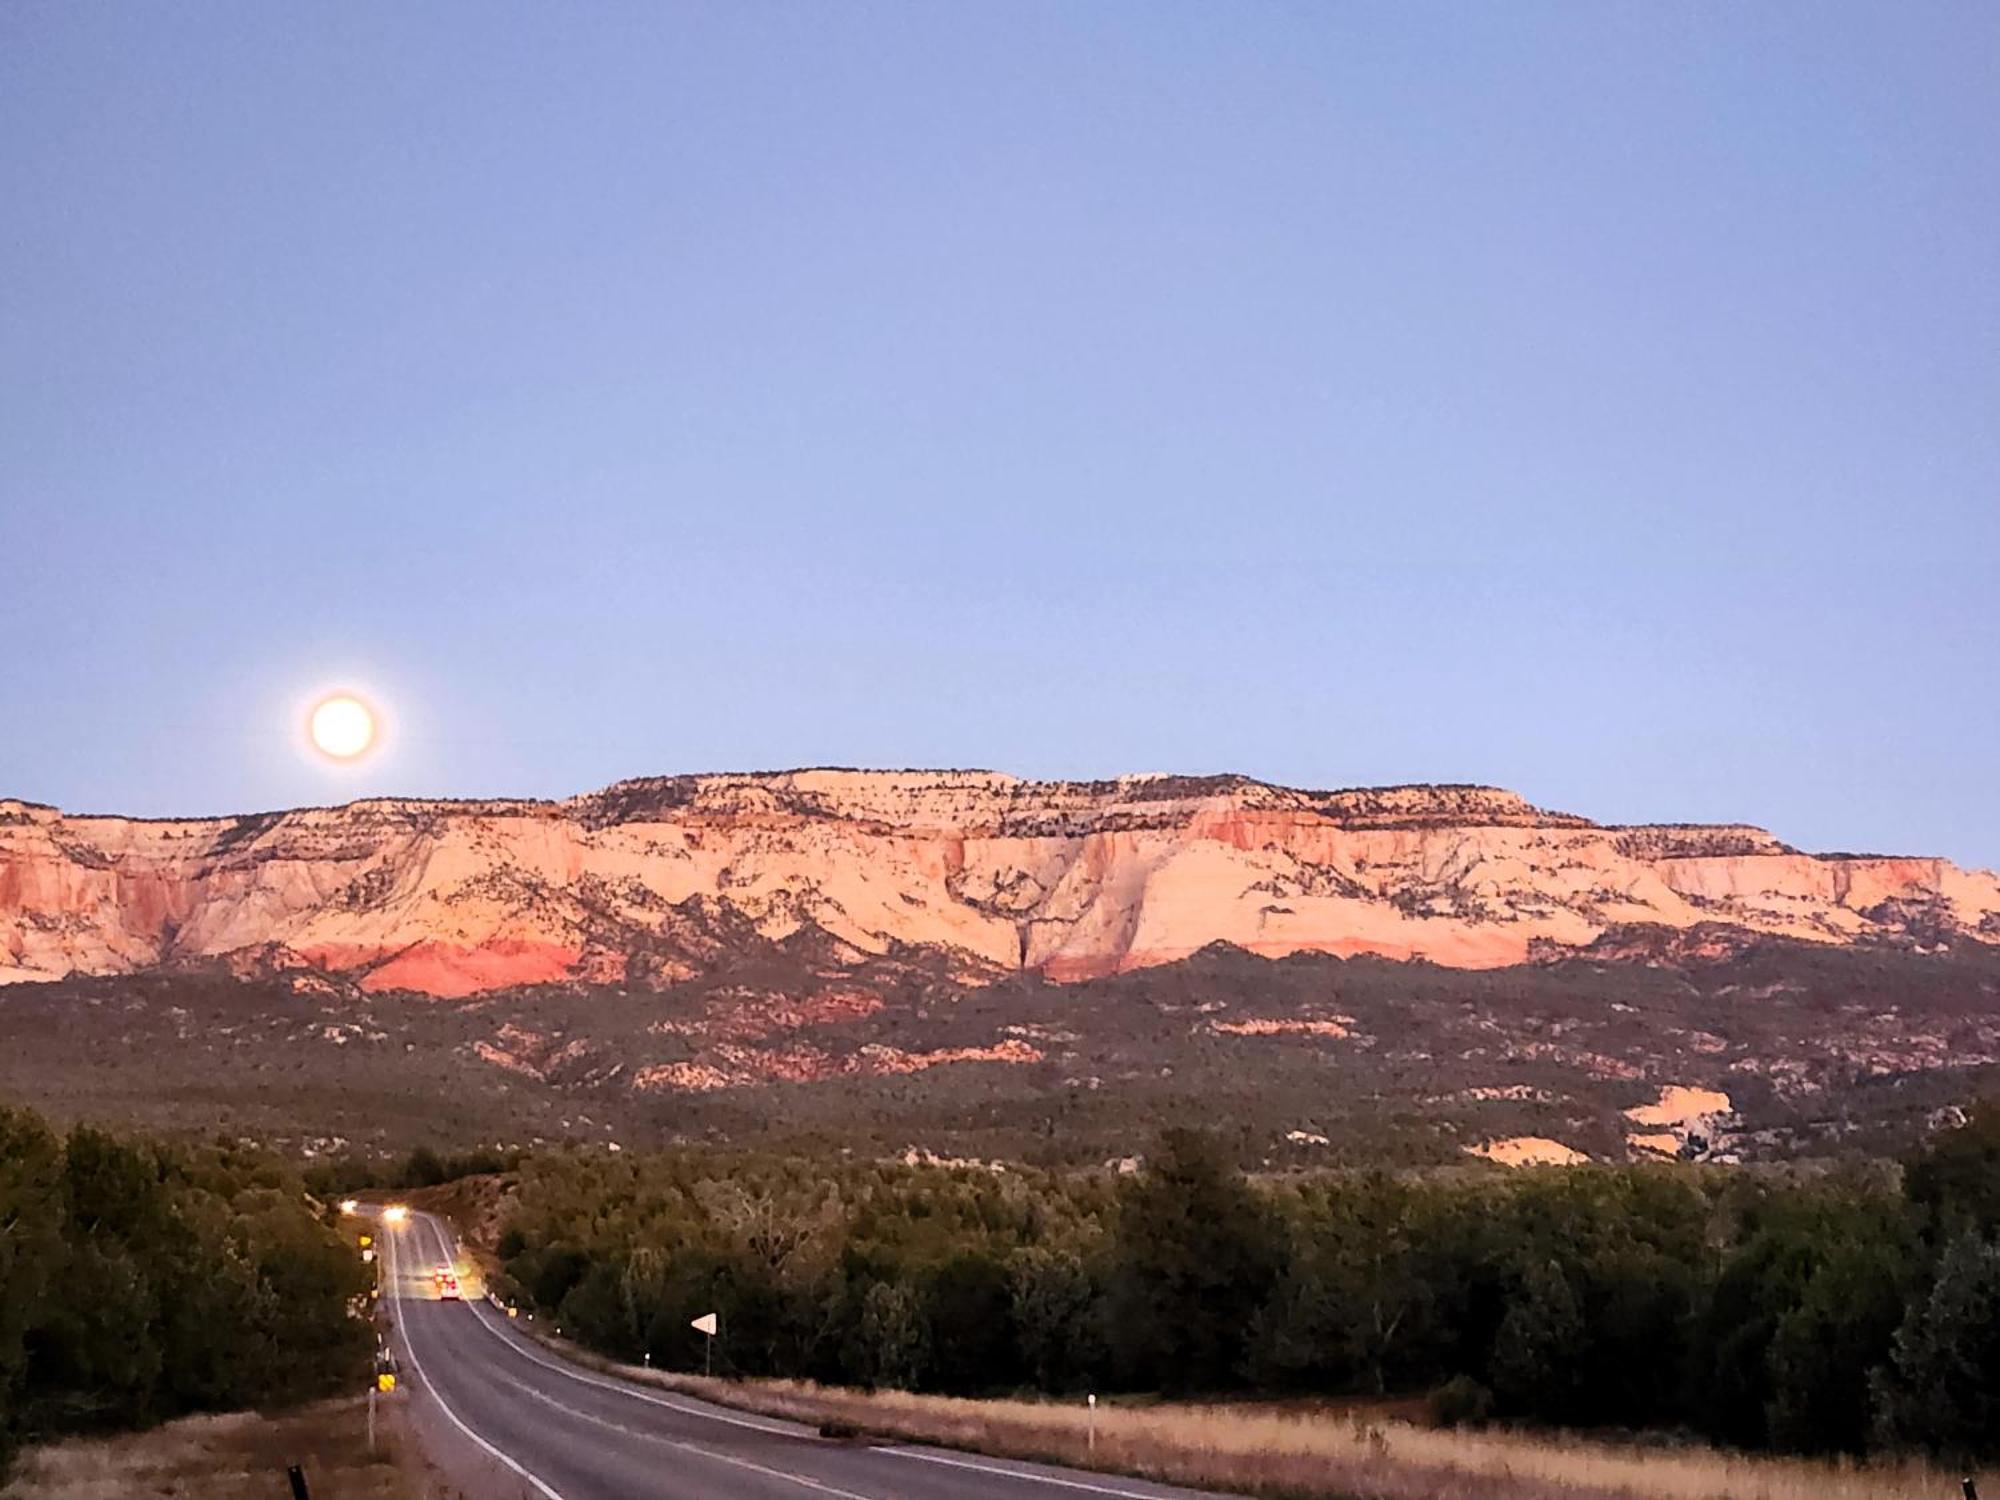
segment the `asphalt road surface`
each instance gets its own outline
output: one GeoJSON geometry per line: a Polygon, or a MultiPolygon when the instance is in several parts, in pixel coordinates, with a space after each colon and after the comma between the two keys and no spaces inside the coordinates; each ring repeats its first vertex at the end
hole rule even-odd
{"type": "Polygon", "coordinates": [[[813,1495],[858,1500],[1190,1500],[1207,1493],[1142,1481],[922,1447],[825,1440],[808,1426],[756,1416],[573,1367],[521,1334],[503,1313],[485,1302],[475,1276],[464,1274],[464,1300],[441,1300],[432,1274],[440,1266],[461,1263],[447,1227],[431,1216],[413,1213],[402,1223],[381,1225],[385,1286],[394,1310],[402,1378],[427,1455],[479,1500],[802,1500],[813,1495]]]}

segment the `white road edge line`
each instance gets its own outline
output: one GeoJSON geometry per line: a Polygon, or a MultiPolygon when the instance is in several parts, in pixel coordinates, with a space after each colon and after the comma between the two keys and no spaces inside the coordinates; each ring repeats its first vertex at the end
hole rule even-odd
{"type": "MultiPolygon", "coordinates": [[[[394,1313],[397,1329],[415,1371],[439,1409],[463,1434],[507,1468],[528,1482],[548,1500],[564,1500],[561,1494],[521,1464],[473,1430],[451,1407],[436,1384],[429,1380],[403,1318],[399,1304],[394,1313]]],[[[398,1261],[392,1231],[391,1248],[392,1295],[400,1304],[400,1292],[395,1285],[395,1271],[398,1261]]]]}
{"type": "MultiPolygon", "coordinates": [[[[587,1374],[559,1360],[542,1357],[497,1327],[474,1304],[467,1302],[476,1322],[508,1348],[531,1363],[585,1384],[694,1417],[802,1441],[823,1442],[818,1434],[804,1428],[783,1426],[746,1417],[725,1414],[640,1390],[628,1384],[587,1374]]],[[[455,1257],[440,1225],[430,1215],[422,1215],[424,1221],[438,1240],[441,1252],[448,1261],[455,1257]]]]}
{"type": "Polygon", "coordinates": [[[695,1455],[749,1470],[815,1491],[836,1496],[843,1500],[879,1500],[879,1498],[840,1488],[812,1477],[759,1464],[747,1459],[714,1450],[697,1443],[627,1426],[579,1409],[570,1407],[551,1396],[530,1386],[522,1386],[523,1393],[553,1409],[583,1423],[604,1428],[637,1440],[656,1443],[680,1453],[695,1455]]]}
{"type": "Polygon", "coordinates": [[[887,1455],[980,1472],[987,1475],[1117,1497],[1127,1500],[1169,1500],[1168,1496],[1155,1492],[1141,1491],[976,1462],[903,1447],[879,1446],[872,1450],[887,1455]]]}
{"type": "MultiPolygon", "coordinates": [[[[467,1304],[477,1323],[512,1350],[530,1362],[587,1384],[693,1416],[776,1435],[821,1442],[817,1434],[711,1411],[649,1394],[625,1384],[585,1374],[562,1362],[540,1357],[495,1326],[474,1306],[467,1304]]],[[[904,1447],[876,1446],[872,1451],[893,1456],[979,1472],[989,1476],[1133,1500],[1169,1500],[1158,1492],[1140,1491],[948,1457],[904,1447]]],[[[706,1456],[853,1500],[868,1499],[800,1476],[762,1466],[692,1444],[680,1444],[706,1456]]],[[[456,1258],[441,1226],[431,1215],[421,1215],[448,1261],[456,1258]]]]}

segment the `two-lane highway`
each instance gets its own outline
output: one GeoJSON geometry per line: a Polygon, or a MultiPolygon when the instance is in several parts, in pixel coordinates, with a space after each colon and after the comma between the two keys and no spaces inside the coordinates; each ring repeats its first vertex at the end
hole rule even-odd
{"type": "Polygon", "coordinates": [[[423,1431],[447,1470],[481,1469],[480,1495],[535,1500],[797,1500],[816,1495],[852,1500],[1194,1500],[1206,1493],[1141,1481],[926,1448],[831,1441],[798,1424],[759,1417],[575,1368],[525,1337],[468,1285],[464,1301],[440,1299],[431,1275],[436,1267],[458,1261],[448,1229],[432,1216],[413,1213],[400,1224],[383,1223],[384,1265],[404,1371],[414,1378],[423,1431]]]}

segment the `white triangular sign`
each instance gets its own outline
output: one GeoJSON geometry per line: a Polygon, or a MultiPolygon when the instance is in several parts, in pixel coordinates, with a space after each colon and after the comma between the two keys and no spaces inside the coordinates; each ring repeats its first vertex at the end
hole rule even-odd
{"type": "Polygon", "coordinates": [[[694,1329],[712,1337],[718,1333],[718,1316],[714,1313],[709,1313],[692,1321],[691,1325],[694,1329]]]}

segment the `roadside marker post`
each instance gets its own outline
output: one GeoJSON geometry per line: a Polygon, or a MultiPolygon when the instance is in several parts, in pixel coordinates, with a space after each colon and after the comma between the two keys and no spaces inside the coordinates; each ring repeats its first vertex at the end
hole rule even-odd
{"type": "Polygon", "coordinates": [[[378,1347],[375,1360],[375,1374],[367,1392],[367,1425],[368,1451],[372,1457],[376,1452],[376,1411],[378,1395],[393,1393],[397,1385],[396,1362],[386,1348],[378,1347]]]}
{"type": "Polygon", "coordinates": [[[718,1315],[712,1312],[693,1320],[690,1326],[706,1336],[705,1357],[705,1377],[712,1377],[712,1357],[715,1338],[718,1332],[719,1324],[718,1315]]]}
{"type": "Polygon", "coordinates": [[[293,1500],[311,1500],[302,1467],[298,1465],[293,1465],[288,1468],[288,1477],[292,1493],[293,1500]]]}
{"type": "Polygon", "coordinates": [[[1094,1456],[1095,1444],[1095,1413],[1097,1405],[1097,1397],[1094,1392],[1087,1395],[1088,1421],[1088,1429],[1087,1446],[1090,1454],[1094,1456]]]}

